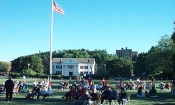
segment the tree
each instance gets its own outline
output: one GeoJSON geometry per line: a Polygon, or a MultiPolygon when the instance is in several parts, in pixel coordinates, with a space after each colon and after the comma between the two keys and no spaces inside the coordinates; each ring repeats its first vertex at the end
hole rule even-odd
{"type": "Polygon", "coordinates": [[[37,73],[31,69],[24,69],[22,72],[23,77],[24,76],[28,76],[26,77],[31,76],[35,76],[37,73]]]}
{"type": "Polygon", "coordinates": [[[11,69],[11,62],[0,62],[0,72],[5,72],[7,75],[11,69]]]}
{"type": "MultiPolygon", "coordinates": [[[[171,38],[175,44],[175,28],[174,26],[174,31],[171,37],[171,38]]],[[[174,24],[175,26],[175,22],[174,20],[174,24]]]]}
{"type": "Polygon", "coordinates": [[[0,72],[5,72],[5,66],[3,62],[0,62],[0,72]]]}
{"type": "MultiPolygon", "coordinates": [[[[43,52],[36,54],[29,55],[25,56],[18,57],[18,58],[13,60],[12,63],[12,71],[15,72],[21,73],[24,70],[28,69],[28,64],[30,64],[29,68],[38,73],[40,73],[44,72],[45,74],[49,74],[50,62],[50,53],[48,50],[47,52],[43,52]]],[[[70,50],[72,49],[66,50],[65,49],[63,50],[53,51],[52,56],[53,54],[53,58],[95,58],[96,62],[96,65],[98,65],[98,67],[95,67],[96,71],[104,69],[104,64],[105,66],[107,62],[112,60],[118,58],[116,55],[108,54],[106,50],[95,49],[94,51],[84,50],[86,49],[81,49],[75,50],[77,49],[70,50]]],[[[105,67],[106,69],[108,68],[106,67],[105,67]]],[[[124,67],[123,69],[125,69],[124,67]]]]}
{"type": "Polygon", "coordinates": [[[95,74],[95,75],[100,76],[105,76],[103,77],[109,76],[109,72],[108,71],[103,69],[100,69],[96,71],[95,74]]]}
{"type": "Polygon", "coordinates": [[[106,66],[107,70],[111,76],[118,76],[127,77],[131,76],[132,72],[132,67],[133,69],[132,65],[133,66],[131,61],[121,58],[116,58],[114,59],[113,59],[109,61],[106,62],[106,66]]]}
{"type": "MultiPolygon", "coordinates": [[[[173,53],[172,56],[173,67],[173,71],[172,76],[173,74],[173,79],[175,79],[175,53],[173,53]]],[[[175,44],[175,27],[174,26],[174,31],[171,37],[171,38],[175,44]]],[[[173,47],[173,52],[175,49],[175,45],[173,47]]],[[[174,20],[174,24],[175,26],[175,22],[174,20]]]]}
{"type": "Polygon", "coordinates": [[[174,44],[172,40],[168,35],[164,35],[164,37],[163,35],[159,41],[158,40],[158,45],[151,49],[149,53],[148,54],[148,58],[147,56],[149,64],[148,67],[150,75],[150,76],[153,75],[162,75],[166,77],[173,77],[168,75],[168,74],[174,72],[172,71],[173,67],[173,64],[171,60],[172,59],[172,55],[174,52],[172,48],[173,48],[174,44]]]}
{"type": "Polygon", "coordinates": [[[19,57],[16,59],[12,61],[12,71],[15,72],[21,73],[19,72],[21,72],[25,69],[29,69],[29,68],[33,70],[38,73],[42,73],[43,72],[43,68],[42,59],[37,55],[29,55],[31,56],[27,56],[19,57]]]}
{"type": "Polygon", "coordinates": [[[147,53],[141,52],[143,53],[140,53],[136,59],[135,64],[134,62],[134,67],[133,72],[135,75],[136,76],[140,77],[142,74],[142,72],[146,72],[148,74],[149,73],[147,67],[148,66],[147,63],[147,53]]]}
{"type": "Polygon", "coordinates": [[[30,62],[29,63],[30,65],[30,69],[34,70],[34,71],[39,73],[43,73],[43,68],[42,59],[40,57],[36,56],[30,56],[29,60],[30,62]]]}

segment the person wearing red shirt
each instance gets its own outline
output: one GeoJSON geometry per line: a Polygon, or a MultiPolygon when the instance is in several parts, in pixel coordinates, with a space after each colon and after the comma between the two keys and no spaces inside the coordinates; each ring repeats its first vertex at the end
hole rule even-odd
{"type": "Polygon", "coordinates": [[[170,84],[167,82],[166,81],[165,88],[169,90],[170,88],[170,84]]]}
{"type": "Polygon", "coordinates": [[[145,97],[149,97],[150,96],[148,92],[146,90],[145,92],[145,97]]]}
{"type": "Polygon", "coordinates": [[[72,96],[76,91],[76,89],[73,85],[72,88],[73,89],[68,90],[70,91],[66,93],[62,98],[66,97],[66,100],[69,100],[67,99],[71,100],[72,96]]]}
{"type": "Polygon", "coordinates": [[[92,78],[90,76],[88,80],[89,86],[90,86],[92,82],[92,78]]]}
{"type": "Polygon", "coordinates": [[[82,86],[81,90],[80,91],[80,96],[82,96],[86,90],[87,89],[82,86]]]}

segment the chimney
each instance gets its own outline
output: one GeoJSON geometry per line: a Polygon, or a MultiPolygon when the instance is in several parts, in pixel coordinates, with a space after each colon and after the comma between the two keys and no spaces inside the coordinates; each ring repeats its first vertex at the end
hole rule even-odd
{"type": "Polygon", "coordinates": [[[127,50],[127,47],[126,48],[127,50]]]}

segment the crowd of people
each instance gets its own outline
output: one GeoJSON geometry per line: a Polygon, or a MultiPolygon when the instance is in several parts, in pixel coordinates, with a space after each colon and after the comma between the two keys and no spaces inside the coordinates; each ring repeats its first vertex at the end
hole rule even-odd
{"type": "MultiPolygon", "coordinates": [[[[158,97],[157,94],[157,88],[156,83],[154,77],[152,77],[150,82],[146,82],[138,77],[136,81],[131,80],[127,82],[125,80],[125,82],[121,79],[118,85],[117,83],[116,86],[111,87],[111,84],[104,78],[96,85],[91,77],[87,80],[83,78],[82,78],[70,85],[68,81],[65,82],[61,81],[58,85],[58,90],[65,90],[66,92],[62,98],[63,98],[67,101],[74,101],[74,105],[95,105],[98,103],[103,104],[106,99],[110,105],[111,105],[112,101],[112,100],[116,100],[118,103],[123,105],[125,103],[130,99],[130,94],[127,94],[127,91],[134,90],[136,90],[136,93],[137,97],[158,97]]],[[[0,93],[6,92],[6,101],[8,102],[12,100],[12,94],[16,88],[18,93],[23,92],[27,92],[26,99],[32,99],[36,97],[36,99],[40,100],[40,96],[42,96],[42,100],[43,99],[53,93],[52,85],[50,81],[45,79],[39,82],[34,80],[33,85],[33,89],[31,90],[32,91],[28,90],[27,91],[28,85],[25,81],[17,81],[13,82],[10,78],[7,81],[0,86],[0,93]]],[[[175,95],[175,83],[172,79],[171,84],[167,82],[166,83],[160,82],[158,88],[160,88],[160,91],[164,89],[165,89],[172,92],[170,93],[175,95]]]]}
{"type": "Polygon", "coordinates": [[[28,90],[28,94],[26,96],[27,99],[32,99],[36,96],[39,101],[41,95],[43,100],[44,99],[46,98],[44,97],[47,97],[53,93],[52,86],[51,82],[48,80],[45,79],[41,81],[40,82],[36,81],[33,82],[33,87],[32,91],[28,90]]]}
{"type": "Polygon", "coordinates": [[[6,95],[6,100],[7,102],[12,101],[13,92],[14,94],[18,93],[18,94],[22,92],[27,92],[27,94],[25,98],[28,99],[32,99],[36,96],[38,100],[40,96],[42,96],[43,98],[43,99],[51,94],[52,94],[53,91],[51,87],[52,85],[50,81],[49,80],[45,80],[45,79],[40,82],[34,81],[33,84],[33,88],[30,92],[30,90],[28,90],[28,83],[25,82],[27,81],[12,81],[11,78],[10,76],[9,79],[3,83],[2,84],[0,87],[0,93],[3,94],[5,93],[6,95]]]}
{"type": "Polygon", "coordinates": [[[21,92],[27,92],[28,84],[24,81],[17,81],[13,82],[11,79],[11,77],[8,77],[10,78],[6,81],[4,82],[6,83],[2,83],[2,85],[0,87],[0,93],[2,94],[6,94],[6,101],[8,102],[12,100],[12,96],[13,92],[14,94],[18,93],[19,94],[21,92]]]}
{"type": "MultiPolygon", "coordinates": [[[[103,104],[104,102],[104,100],[108,100],[109,104],[111,104],[112,100],[117,100],[119,104],[123,104],[128,101],[128,96],[126,92],[124,87],[120,87],[119,92],[116,91],[116,87],[110,87],[110,85],[108,81],[104,78],[100,81],[102,82],[98,83],[98,85],[95,85],[95,84],[92,79],[93,78],[89,78],[88,80],[86,80],[82,78],[79,82],[78,85],[75,81],[71,86],[69,86],[70,88],[65,94],[62,98],[65,98],[67,102],[68,100],[72,101],[75,101],[74,105],[93,105],[98,103],[103,104]]],[[[60,86],[60,82],[58,86],[59,88],[60,86]]],[[[64,85],[62,81],[61,83],[64,85]]],[[[62,85],[61,87],[63,87],[62,85]]]]}
{"type": "MultiPolygon", "coordinates": [[[[14,84],[12,92],[18,93],[23,92],[27,92],[28,86],[28,84],[24,81],[16,81],[12,83],[14,84]]],[[[6,92],[5,83],[2,83],[1,87],[0,85],[0,93],[5,93],[6,92]]]]}
{"type": "Polygon", "coordinates": [[[75,101],[75,105],[87,105],[87,103],[94,103],[98,102],[101,104],[103,104],[104,100],[108,100],[109,104],[111,104],[112,100],[117,100],[119,105],[127,102],[130,97],[129,93],[128,95],[127,92],[129,90],[136,90],[136,93],[137,97],[158,97],[157,93],[157,89],[160,88],[160,90],[166,89],[171,91],[171,94],[174,94],[175,90],[174,91],[175,84],[172,80],[170,85],[167,81],[165,84],[162,81],[159,86],[156,86],[156,80],[152,77],[150,82],[147,82],[139,78],[138,77],[136,81],[133,82],[130,78],[130,81],[125,83],[121,80],[120,81],[118,85],[117,83],[115,87],[109,87],[111,86],[109,82],[104,78],[102,79],[100,83],[94,84],[94,83],[91,77],[89,80],[81,79],[81,81],[77,84],[76,82],[72,84],[71,88],[70,89],[62,98],[66,98],[64,99],[69,100],[75,101]],[[118,92],[116,91],[119,90],[118,92]]]}

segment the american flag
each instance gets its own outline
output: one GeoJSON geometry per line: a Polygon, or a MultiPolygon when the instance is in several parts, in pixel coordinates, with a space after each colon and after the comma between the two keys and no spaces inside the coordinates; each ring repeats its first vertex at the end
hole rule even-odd
{"type": "Polygon", "coordinates": [[[64,14],[64,12],[60,6],[56,3],[53,1],[53,9],[56,13],[57,12],[61,14],[64,14]]]}

